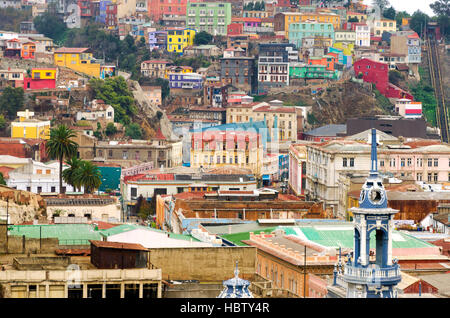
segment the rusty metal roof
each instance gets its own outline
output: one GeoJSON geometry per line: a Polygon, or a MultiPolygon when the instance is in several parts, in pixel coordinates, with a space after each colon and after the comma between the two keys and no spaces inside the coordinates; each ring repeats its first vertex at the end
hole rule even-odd
{"type": "Polygon", "coordinates": [[[91,244],[97,247],[108,248],[123,249],[132,250],[136,250],[147,251],[147,249],[140,244],[126,243],[112,242],[100,241],[90,240],[91,244]]]}

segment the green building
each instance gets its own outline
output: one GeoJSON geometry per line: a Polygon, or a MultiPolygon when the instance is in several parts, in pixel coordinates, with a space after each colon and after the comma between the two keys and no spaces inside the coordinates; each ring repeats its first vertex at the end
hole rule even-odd
{"type": "Polygon", "coordinates": [[[326,65],[311,65],[299,64],[290,65],[289,72],[290,78],[297,79],[327,79],[338,80],[341,76],[341,71],[337,70],[331,71],[333,70],[326,70],[326,65]]]}
{"type": "Polygon", "coordinates": [[[231,3],[213,2],[192,3],[188,1],[186,13],[186,27],[196,29],[197,32],[204,31],[214,35],[227,35],[227,27],[231,22],[232,15],[231,10],[231,3]]]}
{"type": "Polygon", "coordinates": [[[289,43],[295,44],[297,48],[302,47],[302,39],[307,37],[310,38],[320,37],[321,38],[331,38],[334,42],[334,28],[332,23],[308,22],[301,22],[297,23],[290,23],[288,33],[289,43]]]}

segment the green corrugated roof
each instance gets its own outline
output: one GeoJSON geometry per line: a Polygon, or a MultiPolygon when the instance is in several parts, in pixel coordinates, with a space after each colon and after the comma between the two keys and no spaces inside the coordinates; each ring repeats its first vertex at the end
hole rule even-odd
{"type": "Polygon", "coordinates": [[[10,226],[9,236],[21,236],[25,235],[26,238],[56,238],[59,240],[59,244],[64,245],[89,245],[89,240],[101,240],[100,232],[95,230],[94,226],[90,224],[47,224],[43,225],[16,225],[10,226]]]}
{"type": "MultiPolygon", "coordinates": [[[[322,226],[318,227],[281,227],[287,234],[298,235],[296,231],[301,231],[307,239],[324,246],[331,247],[336,247],[353,248],[354,233],[352,228],[346,229],[333,229],[333,226],[328,227],[322,226]]],[[[393,231],[392,248],[421,248],[432,247],[433,245],[405,233],[397,231],[393,231]]],[[[371,231],[371,248],[375,248],[375,231],[371,231]]]]}
{"type": "MultiPolygon", "coordinates": [[[[250,232],[240,232],[242,233],[238,233],[221,235],[221,237],[237,245],[238,246],[247,246],[247,244],[241,242],[244,240],[249,240],[250,236],[250,232]]],[[[255,234],[266,233],[270,233],[276,229],[278,227],[272,227],[257,231],[252,232],[255,234]]]]}
{"type": "MultiPolygon", "coordinates": [[[[304,237],[311,241],[326,247],[332,247],[353,248],[354,235],[352,226],[335,226],[333,230],[333,226],[319,225],[321,226],[281,226],[268,228],[260,231],[255,231],[254,234],[263,233],[270,233],[277,229],[282,229],[288,235],[292,235],[304,237]]],[[[420,248],[433,247],[434,245],[402,232],[397,231],[393,231],[392,248],[420,248]]],[[[221,235],[221,237],[234,243],[239,246],[248,246],[241,241],[248,240],[250,236],[249,232],[243,232],[231,234],[221,235]]],[[[371,248],[375,248],[375,231],[371,231],[371,248]]]]}

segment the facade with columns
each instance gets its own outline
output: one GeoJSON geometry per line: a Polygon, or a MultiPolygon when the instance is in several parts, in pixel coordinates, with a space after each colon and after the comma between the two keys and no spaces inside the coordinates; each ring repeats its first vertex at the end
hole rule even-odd
{"type": "Polygon", "coordinates": [[[162,292],[161,286],[162,280],[162,273],[160,269],[80,269],[76,265],[72,265],[74,270],[16,270],[0,271],[0,283],[3,287],[2,293],[4,298],[161,298],[162,292]]]}

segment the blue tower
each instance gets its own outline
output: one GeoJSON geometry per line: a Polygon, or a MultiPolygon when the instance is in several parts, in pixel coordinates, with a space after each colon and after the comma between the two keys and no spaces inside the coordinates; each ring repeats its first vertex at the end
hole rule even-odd
{"type": "Polygon", "coordinates": [[[236,262],[235,277],[231,279],[227,280],[223,282],[224,288],[223,290],[217,298],[253,298],[252,294],[249,290],[250,282],[246,280],[242,279],[238,277],[239,272],[238,267],[238,262],[236,262]]]}
{"type": "Polygon", "coordinates": [[[388,208],[386,192],[377,171],[377,153],[376,130],[372,128],[371,167],[370,174],[362,188],[359,200],[359,207],[350,209],[354,216],[354,249],[346,264],[342,265],[340,259],[335,272],[335,284],[337,278],[346,285],[347,293],[347,298],[397,298],[395,287],[401,280],[400,268],[396,260],[392,260],[392,243],[393,219],[398,210],[388,208]],[[375,256],[370,251],[371,239],[375,241],[372,245],[375,249],[375,256]]]}

